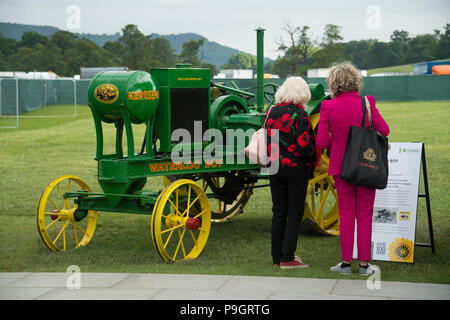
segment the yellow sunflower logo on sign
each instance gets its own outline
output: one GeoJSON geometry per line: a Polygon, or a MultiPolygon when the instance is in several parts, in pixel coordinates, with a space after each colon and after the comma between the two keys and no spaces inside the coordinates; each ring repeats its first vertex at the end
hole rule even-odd
{"type": "Polygon", "coordinates": [[[413,262],[414,250],[414,243],[411,241],[407,239],[403,238],[397,238],[390,244],[389,248],[389,252],[388,254],[391,261],[403,262],[407,262],[411,263],[413,262]]]}

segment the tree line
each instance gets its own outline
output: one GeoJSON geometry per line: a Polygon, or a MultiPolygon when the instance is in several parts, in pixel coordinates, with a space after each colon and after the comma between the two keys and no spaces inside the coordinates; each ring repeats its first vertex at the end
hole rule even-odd
{"type": "MultiPolygon", "coordinates": [[[[31,71],[52,71],[61,76],[72,76],[80,73],[80,67],[94,67],[125,66],[133,70],[148,70],[159,67],[172,67],[179,63],[190,63],[194,67],[210,68],[214,76],[218,71],[215,65],[202,62],[198,54],[204,40],[191,40],[184,43],[180,55],[176,54],[169,41],[163,38],[153,38],[140,32],[136,25],[130,24],[122,28],[122,36],[115,41],[106,42],[102,48],[87,38],[80,38],[69,31],[58,31],[47,37],[35,32],[24,32],[19,41],[0,35],[0,70],[31,71]]],[[[382,42],[375,39],[342,42],[342,27],[332,24],[327,24],[320,39],[314,37],[309,26],[296,26],[287,21],[281,29],[288,40],[279,37],[276,41],[277,49],[281,54],[276,60],[265,62],[265,72],[278,74],[282,77],[293,75],[305,76],[309,68],[328,68],[333,62],[352,61],[359,69],[368,69],[414,63],[425,61],[450,58],[450,24],[446,24],[442,30],[436,30],[431,34],[426,34],[413,36],[403,30],[395,30],[390,37],[390,41],[382,42]]],[[[230,57],[228,63],[219,68],[223,69],[252,69],[256,72],[256,56],[241,52],[230,57]]]]}
{"type": "MultiPolygon", "coordinates": [[[[415,63],[426,61],[450,58],[450,24],[446,24],[442,30],[434,30],[434,34],[427,34],[412,36],[408,31],[400,30],[395,30],[390,37],[390,42],[384,42],[374,39],[344,42],[341,33],[343,27],[332,24],[327,24],[320,40],[314,37],[309,26],[296,26],[287,21],[282,28],[283,33],[288,40],[279,37],[276,41],[278,51],[282,53],[278,58],[265,64],[265,72],[276,74],[283,78],[292,75],[307,76],[307,69],[328,68],[335,62],[349,61],[355,64],[360,69],[369,69],[415,63]]],[[[222,67],[230,69],[252,69],[256,72],[256,57],[246,53],[240,53],[231,57],[229,63],[222,67]]]]}
{"type": "Polygon", "coordinates": [[[278,50],[285,54],[272,62],[268,70],[283,77],[290,75],[306,75],[308,68],[328,68],[333,62],[352,61],[359,69],[369,69],[415,63],[426,61],[450,58],[450,24],[446,24],[442,30],[434,30],[434,34],[426,34],[413,36],[404,30],[395,30],[390,36],[390,41],[384,42],[374,39],[344,42],[341,33],[343,27],[332,24],[327,24],[324,29],[324,33],[320,39],[314,38],[308,26],[295,26],[290,22],[286,22],[282,29],[288,39],[287,42],[280,37],[276,42],[278,50]]]}
{"type": "Polygon", "coordinates": [[[167,67],[173,67],[178,63],[191,63],[193,67],[204,67],[212,69],[213,73],[217,73],[216,67],[211,64],[203,63],[197,56],[204,39],[184,42],[182,52],[178,56],[168,40],[161,38],[153,38],[140,32],[136,25],[130,24],[122,28],[122,36],[115,41],[106,42],[102,48],[88,38],[80,38],[76,35],[67,31],[58,31],[47,37],[35,32],[24,32],[20,40],[5,38],[0,33],[0,70],[31,71],[52,71],[61,76],[73,76],[80,73],[80,67],[100,67],[125,66],[132,70],[150,70],[150,68],[167,67]]]}

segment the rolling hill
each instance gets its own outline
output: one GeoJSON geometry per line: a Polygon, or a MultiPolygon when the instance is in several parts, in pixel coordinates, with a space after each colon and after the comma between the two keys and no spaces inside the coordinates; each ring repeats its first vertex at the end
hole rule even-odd
{"type": "MultiPolygon", "coordinates": [[[[198,40],[201,38],[205,38],[204,43],[199,52],[199,58],[206,63],[211,63],[219,67],[227,63],[231,56],[240,52],[239,50],[230,47],[224,46],[214,41],[210,41],[201,35],[194,33],[187,33],[164,35],[154,33],[151,34],[152,38],[162,37],[168,40],[177,54],[181,53],[183,43],[190,40],[198,40]]],[[[42,26],[0,22],[0,33],[5,37],[20,40],[23,32],[33,31],[45,36],[49,37],[55,32],[61,30],[51,26],[42,26]]],[[[108,41],[115,41],[122,35],[117,31],[115,34],[102,34],[74,33],[81,38],[83,37],[91,40],[101,47],[108,41]]]]}

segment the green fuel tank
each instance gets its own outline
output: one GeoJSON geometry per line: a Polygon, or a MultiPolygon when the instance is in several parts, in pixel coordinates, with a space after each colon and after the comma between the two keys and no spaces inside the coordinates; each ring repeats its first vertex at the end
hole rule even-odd
{"type": "Polygon", "coordinates": [[[90,105],[97,113],[103,122],[113,122],[122,118],[122,113],[121,108],[126,108],[130,115],[130,120],[134,123],[141,123],[147,120],[155,114],[159,101],[159,91],[155,82],[150,74],[144,71],[105,71],[97,74],[91,81],[88,92],[90,105]]]}

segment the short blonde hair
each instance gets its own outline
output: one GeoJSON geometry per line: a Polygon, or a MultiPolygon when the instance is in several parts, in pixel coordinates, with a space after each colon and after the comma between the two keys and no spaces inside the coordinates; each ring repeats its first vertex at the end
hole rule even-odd
{"type": "Polygon", "coordinates": [[[356,67],[352,63],[348,62],[344,62],[342,63],[333,65],[330,71],[328,78],[328,84],[333,96],[337,96],[343,92],[348,92],[355,91],[359,92],[362,86],[363,82],[360,73],[356,67]]]}
{"type": "Polygon", "coordinates": [[[308,85],[303,78],[298,76],[293,76],[295,77],[290,77],[286,79],[284,83],[279,87],[275,94],[275,100],[277,104],[282,103],[292,103],[296,104],[305,105],[311,98],[311,94],[308,85]]]}

